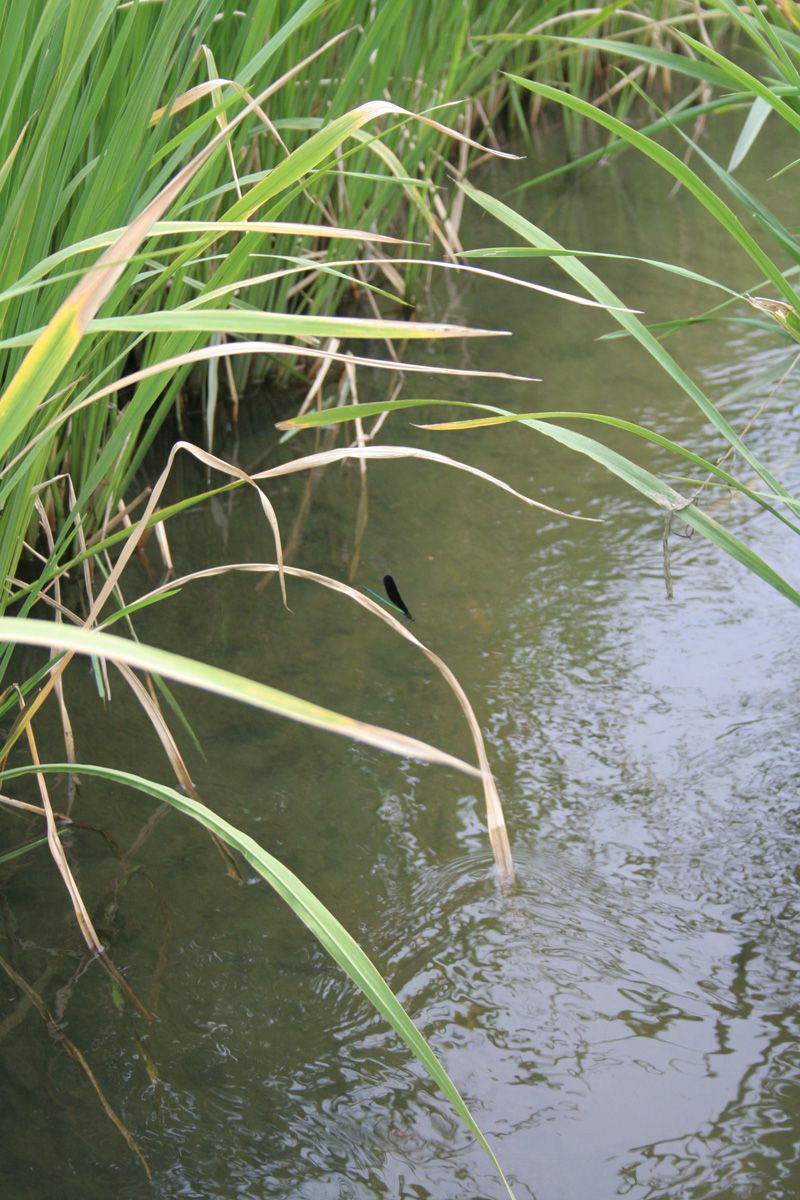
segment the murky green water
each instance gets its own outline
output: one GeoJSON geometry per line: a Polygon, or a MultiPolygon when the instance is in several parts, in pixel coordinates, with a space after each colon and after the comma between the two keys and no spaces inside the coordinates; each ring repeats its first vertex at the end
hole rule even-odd
{"type": "MultiPolygon", "coordinates": [[[[181,691],[179,696],[207,755],[205,761],[182,739],[200,794],[299,873],[364,945],[445,1064],[496,1150],[520,1200],[706,1200],[774,1200],[795,1195],[800,1181],[800,983],[796,611],[700,538],[673,539],[674,600],[665,599],[659,513],[597,467],[513,427],[456,434],[420,433],[400,413],[385,436],[464,458],[539,500],[604,521],[592,526],[535,512],[470,477],[420,462],[370,466],[369,511],[357,580],[372,587],[391,569],[417,620],[415,632],[450,664],[471,697],[485,731],[509,825],[520,890],[515,918],[497,885],[483,822],[483,801],[469,780],[181,691]]],[[[74,979],[82,957],[54,871],[15,873],[4,896],[5,952],[63,1018],[152,1167],[152,1186],[77,1071],[32,1014],[1,1045],[4,1196],[263,1198],[487,1198],[504,1194],[487,1161],[395,1037],[263,882],[232,883],[205,834],[171,813],[140,844],[113,915],[112,957],[160,1020],[152,1028],[116,1007],[105,975],[94,965],[74,979]]],[[[363,611],[302,582],[291,583],[291,615],[282,610],[276,586],[256,595],[250,578],[200,583],[138,622],[141,636],[469,756],[470,742],[454,699],[430,666],[363,611]]],[[[481,399],[525,411],[567,407],[617,412],[712,454],[718,446],[696,409],[627,341],[597,342],[610,319],[528,292],[449,279],[437,287],[428,315],[513,328],[515,338],[439,348],[432,359],[541,375],[535,386],[410,379],[404,394],[481,399]]],[[[630,156],[584,177],[525,194],[524,211],[566,244],[665,257],[742,287],[756,281],[689,199],[630,156]]],[[[169,769],[120,681],[106,717],[85,670],[70,685],[80,758],[101,758],[169,781],[169,769]]],[[[175,524],[171,536],[178,573],[212,563],[272,557],[269,531],[251,497],[242,496],[175,524]]],[[[716,399],[786,355],[775,338],[714,324],[686,332],[671,348],[716,399]]],[[[345,579],[353,553],[359,493],[358,471],[330,468],[320,481],[295,563],[345,579]]],[[[669,276],[611,262],[600,273],[651,321],[704,309],[714,295],[669,276]]],[[[87,780],[77,810],[129,849],[154,811],[148,801],[87,780]]],[[[797,383],[787,384],[749,440],[788,484],[796,480],[797,383]]],[[[796,582],[796,549],[771,520],[734,500],[717,515],[796,582]]],[[[108,904],[119,869],[99,835],[75,831],[71,858],[93,912],[108,904]]],[[[246,467],[275,444],[273,407],[250,413],[239,456],[246,467]]],[[[463,231],[466,244],[506,243],[509,237],[473,210],[463,231]]],[[[304,489],[300,477],[281,481],[272,494],[287,530],[304,489]]],[[[767,394],[759,383],[726,410],[741,427],[767,394]]],[[[481,184],[499,193],[531,170],[492,169],[481,184]]],[[[555,267],[514,264],[538,282],[566,286],[555,267]]],[[[652,470],[676,470],[665,454],[636,447],[652,470]]],[[[748,165],[750,183],[777,163],[748,165]]]]}

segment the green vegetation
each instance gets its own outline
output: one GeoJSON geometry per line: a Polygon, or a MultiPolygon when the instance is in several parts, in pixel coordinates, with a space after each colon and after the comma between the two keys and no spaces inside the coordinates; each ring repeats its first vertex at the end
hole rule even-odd
{"type": "MultiPolygon", "coordinates": [[[[64,852],[34,732],[38,710],[57,702],[69,763],[76,757],[61,679],[74,653],[90,654],[103,692],[110,663],[122,674],[160,738],[182,792],[161,788],[159,798],[188,812],[264,874],[391,1022],[437,1080],[480,1141],[487,1145],[453,1086],[365,955],[295,877],[202,804],[152,689],[144,687],[131,667],[146,669],[171,704],[165,678],[179,679],[403,755],[448,763],[483,780],[489,829],[502,877],[509,886],[514,874],[499,799],[470,702],[446,666],[373,601],[336,581],[323,580],[401,631],[433,661],[457,695],[476,744],[477,767],[415,740],[366,725],[275,690],[98,631],[171,594],[184,580],[127,605],[120,590],[121,575],[148,526],[155,525],[166,555],[165,520],[199,498],[156,510],[174,457],[183,449],[236,485],[255,488],[275,540],[275,569],[286,600],[281,534],[262,480],[286,470],[308,471],[323,460],[313,455],[255,478],[211,455],[221,367],[234,404],[248,377],[281,361],[302,372],[322,361],[373,362],[338,348],[341,342],[475,336],[480,331],[408,321],[424,263],[408,259],[403,275],[387,258],[388,247],[434,239],[451,261],[460,244],[436,190],[453,145],[460,146],[461,173],[501,101],[500,65],[526,63],[504,40],[476,47],[471,38],[509,30],[503,4],[470,4],[446,11],[432,4],[300,3],[171,0],[170,4],[97,0],[8,0],[0,6],[0,183],[5,210],[0,228],[0,547],[4,651],[0,668],[8,682],[15,644],[49,647],[53,658],[32,677],[11,683],[1,697],[4,714],[19,712],[4,745],[3,758],[24,737],[38,781],[40,806],[7,798],[10,808],[45,820],[50,851],[67,887],[83,937],[134,1010],[149,1016],[104,950],[64,852]],[[192,370],[205,373],[205,450],[178,441],[161,478],[148,494],[131,496],[132,482],[166,417],[181,421],[180,395],[192,370]],[[342,313],[341,299],[356,286],[372,308],[369,318],[342,313]],[[65,571],[83,567],[86,595],[64,594],[65,571]],[[387,319],[375,297],[400,313],[387,319]]],[[[47,1004],[4,959],[5,971],[56,1032],[47,1004]]],[[[59,1040],[97,1086],[77,1047],[58,1032],[59,1040]]],[[[541,10],[534,4],[516,15],[530,27],[541,10]]],[[[16,849],[3,860],[18,867],[26,860],[16,849]]],[[[154,785],[125,777],[152,796],[154,785]]],[[[136,1143],[102,1100],[134,1150],[136,1143]]],[[[394,354],[376,365],[395,371],[394,354]]]]}
{"type": "MultiPolygon", "coordinates": [[[[169,678],[397,753],[462,769],[483,782],[489,832],[501,882],[511,892],[514,870],[499,797],[470,701],[446,665],[383,607],[347,584],[284,566],[282,537],[267,489],[269,479],[351,457],[359,462],[423,452],[371,444],[385,414],[421,401],[352,404],[356,364],[397,371],[395,343],[491,333],[411,320],[431,265],[418,243],[430,243],[450,267],[471,268],[457,234],[463,201],[479,203],[526,244],[480,252],[485,256],[548,255],[650,352],[763,483],[758,490],[737,480],[733,471],[619,419],[608,423],[669,448],[726,487],[735,487],[798,532],[799,506],[649,331],[580,257],[464,178],[474,155],[500,151],[492,127],[508,123],[525,137],[543,102],[564,107],[575,154],[587,118],[609,131],[611,142],[571,163],[575,168],[630,144],[649,155],[693,193],[729,233],[781,301],[753,301],[789,338],[796,337],[798,300],[792,281],[800,259],[797,237],[736,181],[733,173],[770,116],[798,129],[800,36],[794,6],[718,3],[641,16],[609,7],[575,14],[559,0],[509,9],[506,4],[364,3],[198,0],[121,4],[114,0],[7,0],[0,4],[0,190],[4,213],[0,227],[0,543],[3,712],[13,723],[2,756],[25,737],[42,801],[35,807],[87,943],[120,985],[70,871],[45,779],[50,771],[101,775],[168,803],[198,821],[269,881],[403,1037],[498,1164],[454,1086],[362,950],[293,874],[202,802],[153,692],[144,688],[132,668],[149,672],[170,703],[169,678]],[[275,562],[224,568],[278,574],[285,600],[287,579],[300,574],[359,603],[425,654],[454,690],[472,735],[477,765],[270,688],[107,632],[199,576],[176,580],[127,604],[120,589],[124,569],[151,526],[163,540],[169,518],[205,496],[158,507],[175,455],[191,453],[230,487],[254,487],[275,541],[275,562]],[[178,790],[106,766],[77,766],[60,680],[75,653],[91,656],[102,689],[108,663],[118,669],[141,703],[169,758],[178,790]],[[251,475],[212,453],[222,376],[234,411],[247,380],[281,369],[309,383],[308,407],[288,428],[356,423],[356,441],[251,475]],[[694,144],[702,175],[660,143],[657,136],[734,105],[748,113],[732,162],[724,169],[694,144]],[[181,423],[181,395],[203,384],[205,449],[180,440],[150,493],[134,496],[134,479],[165,420],[181,423]],[[62,720],[68,764],[39,764],[33,719],[50,697],[62,720]],[[689,87],[665,116],[641,130],[634,124],[640,84],[652,95],[680,74],[689,87]],[[11,679],[16,644],[49,648],[53,657],[31,679],[11,679]],[[333,361],[346,368],[335,411],[322,405],[323,373],[333,361]],[[734,60],[714,49],[711,36],[723,23],[743,35],[734,60]],[[783,268],[735,214],[738,205],[793,266],[783,268]],[[66,570],[85,570],[86,596],[63,595],[66,570]],[[388,356],[350,354],[343,342],[387,343],[388,356]],[[458,183],[449,212],[440,193],[448,161],[458,183]],[[380,421],[367,436],[360,422],[371,415],[380,421]],[[346,303],[356,293],[360,312],[349,316],[346,303]]],[[[435,426],[450,430],[515,420],[600,461],[671,514],[676,513],[799,605],[795,589],[692,500],[631,461],[565,424],[592,414],[517,414],[493,406],[486,415],[435,426]]],[[[725,307],[703,316],[728,319],[725,307]]]]}
{"type": "MultiPolygon", "coordinates": [[[[620,36],[616,40],[569,37],[565,44],[594,53],[683,76],[696,87],[677,106],[644,129],[638,129],[577,96],[535,80],[515,78],[517,86],[553,102],[608,131],[610,138],[605,147],[570,164],[573,169],[630,146],[651,158],[699,201],[731,238],[734,247],[750,258],[757,272],[751,291],[772,287],[781,299],[734,293],[723,280],[702,280],[726,293],[726,299],[711,310],[651,331],[632,313],[621,310],[623,303],[582,260],[580,250],[567,249],[506,205],[463,182],[465,192],[531,247],[494,247],[466,257],[514,258],[528,254],[549,256],[596,301],[605,305],[627,335],[634,337],[695,404],[720,434],[726,448],[717,461],[704,460],[660,433],[591,412],[515,414],[495,410],[497,417],[439,425],[452,430],[515,420],[598,461],[665,510],[668,524],[675,513],[798,606],[800,595],[793,585],[702,509],[698,500],[711,485],[741,492],[799,535],[800,501],[785,488],[666,349],[665,338],[693,320],[754,321],[729,310],[734,301],[746,302],[766,316],[760,323],[774,330],[776,321],[789,345],[800,340],[800,298],[794,286],[800,264],[800,241],[762,201],[736,180],[734,173],[765,128],[766,119],[783,120],[795,133],[800,132],[799,89],[800,23],[796,6],[768,4],[765,11],[752,0],[740,7],[721,0],[702,13],[709,18],[727,15],[738,37],[730,57],[713,48],[701,21],[702,39],[681,33],[684,54],[638,44],[620,36]],[[566,419],[605,423],[672,450],[703,473],[690,481],[693,493],[688,499],[668,484],[599,442],[560,424],[566,419]],[[742,112],[742,128],[727,167],[715,161],[683,127],[732,108],[742,112]],[[678,133],[687,153],[681,158],[657,139],[664,132],[678,133]],[[736,476],[731,456],[760,478],[756,488],[736,476]]],[[[690,270],[674,264],[648,263],[657,268],[697,279],[690,270]]],[[[785,363],[778,368],[776,380],[784,373],[785,363]]]]}

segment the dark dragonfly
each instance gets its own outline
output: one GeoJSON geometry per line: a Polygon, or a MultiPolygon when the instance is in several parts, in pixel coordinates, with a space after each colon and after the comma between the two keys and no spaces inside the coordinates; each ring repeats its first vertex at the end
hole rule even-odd
{"type": "MultiPolygon", "coordinates": [[[[389,573],[383,576],[383,583],[388,597],[388,606],[408,618],[409,621],[414,622],[414,619],[408,608],[404,602],[393,578],[389,573]]],[[[387,603],[384,599],[371,589],[364,586],[364,590],[383,603],[387,603]]]]}

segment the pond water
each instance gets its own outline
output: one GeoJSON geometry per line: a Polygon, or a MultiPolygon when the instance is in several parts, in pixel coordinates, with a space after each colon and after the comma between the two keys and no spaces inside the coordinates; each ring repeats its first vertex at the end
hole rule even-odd
{"type": "MultiPolygon", "coordinates": [[[[179,698],[206,755],[180,739],[202,797],[296,871],[363,945],[445,1065],[498,1155],[519,1200],[701,1200],[773,1200],[794,1195],[800,1179],[800,821],[797,736],[798,612],[702,538],[672,536],[673,600],[664,591],[661,513],[600,468],[519,427],[440,434],[414,429],[415,412],[392,417],[384,441],[433,448],[501,477],[532,498],[603,523],[586,523],[537,512],[472,477],[416,460],[369,466],[369,510],[355,582],[374,587],[391,570],[417,620],[413,631],[449,664],[475,704],[506,813],[520,890],[513,906],[496,881],[480,793],[468,777],[379,752],[180,689],[179,698]]],[[[17,969],[43,992],[148,1160],[151,1185],[82,1076],[33,1014],[0,1043],[4,1196],[322,1200],[378,1197],[495,1199],[505,1194],[486,1157],[397,1038],[262,880],[232,881],[204,831],[173,812],[152,826],[153,803],[86,779],[74,814],[110,832],[124,852],[143,836],[125,874],[100,836],[77,829],[68,841],[79,882],[129,983],[160,1019],[151,1027],[116,1000],[99,967],[83,970],[71,913],[50,867],[12,874],[4,897],[5,943],[17,969]]],[[[290,614],[274,586],[255,593],[252,577],[233,576],[197,584],[137,620],[138,635],[471,758],[471,743],[456,701],[426,659],[362,609],[305,582],[290,581],[290,614]]],[[[436,282],[425,316],[513,329],[514,338],[438,346],[426,360],[539,375],[536,385],[410,377],[403,395],[480,400],[524,411],[567,408],[618,413],[714,456],[724,449],[696,409],[630,341],[596,339],[615,327],[608,317],[521,289],[451,277],[436,282]]],[[[663,257],[745,288],[758,281],[689,197],[631,155],[518,195],[518,207],[565,245],[663,257]]],[[[706,324],[672,339],[671,350],[715,400],[741,428],[769,393],[760,376],[789,360],[779,337],[730,324],[706,324]]],[[[85,668],[68,684],[80,760],[100,759],[170,782],[169,767],[119,680],[106,714],[85,668]]],[[[239,495],[173,523],[169,536],[178,574],[221,562],[272,559],[270,534],[252,497],[239,495]]],[[[357,469],[331,468],[319,479],[294,564],[346,580],[354,551],[360,487],[357,469]]],[[[655,270],[596,259],[596,270],[649,321],[705,310],[719,294],[655,270]]],[[[798,382],[788,380],[748,439],[788,486],[797,481],[798,382]]],[[[798,585],[796,550],[778,523],[742,501],[712,496],[717,516],[798,585]]],[[[274,420],[291,414],[288,402],[253,396],[244,422],[238,460],[247,467],[311,449],[310,434],[277,448],[274,420]]],[[[521,165],[488,168],[476,181],[497,195],[541,169],[539,148],[521,165]]],[[[461,235],[465,245],[509,244],[511,236],[469,205],[461,235]]],[[[293,475],[270,492],[287,532],[306,481],[293,475]]],[[[613,435],[607,438],[658,472],[683,473],[675,458],[613,435]]],[[[555,287],[570,287],[556,266],[527,260],[502,267],[555,287]]],[[[752,185],[794,155],[773,142],[767,158],[746,163],[741,175],[752,185]]],[[[383,395],[386,381],[362,378],[362,398],[383,395]]],[[[183,465],[179,486],[197,489],[203,480],[183,465]]],[[[127,592],[146,585],[131,567],[127,592]]]]}

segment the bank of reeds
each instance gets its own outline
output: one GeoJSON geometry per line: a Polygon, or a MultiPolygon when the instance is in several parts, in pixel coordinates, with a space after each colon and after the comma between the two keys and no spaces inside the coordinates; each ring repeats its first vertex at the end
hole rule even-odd
{"type": "MultiPolygon", "coordinates": [[[[257,0],[242,8],[196,0],[162,4],[8,0],[0,17],[0,183],[5,212],[0,228],[0,386],[11,383],[31,344],[97,257],[225,123],[237,118],[218,153],[208,159],[138,246],[105,303],[106,323],[92,322],[31,416],[16,422],[0,447],[3,471],[0,573],[13,574],[23,536],[34,535],[31,490],[53,477],[41,500],[59,534],[70,527],[67,512],[80,512],[86,537],[96,532],[126,494],[165,414],[177,414],[190,362],[96,396],[128,373],[258,332],[276,335],[277,322],[258,324],[257,314],[331,315],[359,288],[363,312],[375,315],[369,299],[389,296],[398,314],[408,314],[426,277],[422,263],[393,268],[386,244],[359,241],[357,231],[396,236],[451,259],[461,249],[457,232],[460,197],[448,213],[439,191],[448,157],[462,175],[473,150],[464,142],[458,149],[436,123],[411,123],[391,108],[350,126],[319,155],[303,149],[366,101],[389,101],[414,113],[460,102],[432,113],[438,120],[496,146],[490,123],[505,101],[507,120],[523,130],[531,118],[524,88],[501,67],[525,77],[536,69],[586,98],[603,83],[599,51],[553,46],[569,4],[527,2],[512,11],[503,3],[450,5],[307,0],[300,6],[257,0]],[[246,233],[236,221],[291,221],[246,233]],[[216,326],[202,313],[223,307],[230,311],[216,326]],[[63,477],[68,472],[77,502],[72,507],[63,477]]],[[[202,366],[208,400],[206,441],[212,441],[219,381],[236,396],[254,369],[263,374],[276,359],[267,352],[223,355],[202,366]]],[[[582,12],[577,31],[614,34],[621,20],[612,8],[582,12]]],[[[320,336],[320,328],[297,324],[279,329],[281,339],[320,336]]],[[[645,23],[644,40],[664,42],[663,22],[645,23]]]]}
{"type": "MultiPolygon", "coordinates": [[[[399,754],[450,764],[481,779],[499,875],[510,890],[514,873],[501,808],[470,702],[447,668],[373,601],[336,581],[317,579],[395,626],[425,652],[455,692],[474,737],[477,766],[421,743],[100,630],[163,598],[163,588],[128,605],[122,593],[123,572],[147,528],[162,528],[171,511],[157,509],[163,478],[149,496],[131,487],[156,432],[168,415],[180,423],[180,397],[190,371],[202,371],[206,393],[205,450],[184,446],[231,485],[256,488],[275,544],[275,563],[241,565],[278,574],[284,588],[282,541],[265,480],[275,471],[251,476],[211,455],[220,379],[234,402],[253,371],[264,372],[277,362],[356,362],[348,348],[366,342],[365,361],[376,361],[375,344],[487,332],[408,321],[424,281],[425,255],[407,244],[424,242],[452,264],[461,252],[457,224],[464,193],[449,211],[439,191],[449,159],[463,181],[471,155],[498,148],[491,121],[502,117],[524,132],[539,111],[527,104],[528,84],[534,70],[570,89],[572,98],[624,105],[631,92],[605,86],[606,60],[617,51],[619,30],[636,29],[636,45],[675,46],[673,33],[659,15],[616,14],[616,5],[577,13],[570,27],[578,42],[553,42],[572,7],[565,3],[170,0],[170,3],[118,3],[117,0],[8,0],[0,7],[0,571],[4,582],[0,636],[6,640],[0,668],[6,674],[17,643],[51,648],[36,675],[13,683],[0,700],[3,713],[18,713],[1,755],[26,739],[41,803],[5,802],[41,822],[89,948],[122,988],[122,978],[105,954],[60,843],[58,806],[50,800],[47,774],[59,770],[127,783],[191,815],[268,879],[400,1032],[489,1150],[455,1089],[361,949],[296,879],[249,838],[214,814],[197,794],[153,689],[143,688],[133,667],[151,671],[163,691],[167,677],[200,686],[399,754]],[[115,663],[160,739],[176,779],[177,790],[116,772],[112,764],[77,766],[61,680],[73,653],[93,654],[100,688],[115,663]],[[33,719],[46,702],[57,706],[68,760],[63,764],[40,764],[33,719]],[[60,582],[66,567],[85,574],[84,613],[79,617],[60,582]],[[603,32],[614,50],[588,39],[603,32]]],[[[356,446],[335,452],[362,460],[381,456],[357,424],[356,446]]],[[[308,470],[324,460],[317,455],[281,470],[308,470]]],[[[128,992],[129,1003],[146,1018],[139,1000],[128,992]]]]}
{"type": "MultiPolygon", "coordinates": [[[[161,530],[167,513],[155,513],[160,487],[126,509],[129,486],[163,417],[173,413],[188,372],[200,362],[208,373],[208,444],[221,362],[234,397],[253,366],[286,357],[342,359],[337,343],[472,335],[475,331],[384,318],[337,315],[345,288],[397,289],[396,308],[413,292],[413,277],[382,264],[392,226],[405,240],[436,240],[454,256],[435,188],[451,144],[448,116],[464,131],[487,121],[437,107],[489,85],[508,47],[475,52],[470,35],[491,29],[503,6],[469,5],[439,21],[435,5],[341,3],[332,22],[329,4],[311,0],[299,6],[255,0],[246,10],[205,0],[120,4],[115,0],[9,0],[0,10],[0,187],[5,209],[0,229],[0,560],[4,609],[2,670],[7,673],[14,644],[25,643],[50,650],[40,671],[5,690],[1,709],[18,714],[1,751],[3,766],[17,741],[26,740],[40,803],[5,796],[6,811],[42,824],[87,947],[142,1018],[152,1017],[126,984],[99,938],[60,841],[78,776],[114,770],[107,765],[78,767],[62,677],[73,653],[91,654],[103,692],[113,664],[131,688],[164,748],[180,791],[129,776],[122,781],[193,816],[269,880],[421,1058],[491,1155],[463,1101],[365,954],[295,876],[203,804],[155,695],[131,669],[146,669],[164,694],[166,678],[182,680],[397,753],[448,763],[484,781],[490,830],[507,883],[513,870],[499,802],[477,724],[464,692],[435,655],[473,730],[478,766],[278,691],[99,632],[164,592],[125,604],[121,575],[151,521],[161,530]],[[52,801],[34,730],[44,704],[62,720],[68,784],[64,803],[52,801]],[[66,564],[85,574],[84,615],[61,589],[66,564]],[[409,124],[411,108],[437,108],[436,114],[409,124]]],[[[46,1002],[10,962],[0,965],[84,1070],[109,1114],[137,1154],[137,1146],[101,1093],[82,1052],[59,1032],[46,1002]]],[[[205,465],[257,490],[275,542],[275,567],[286,595],[280,531],[262,482],[205,454],[205,465]]],[[[42,839],[33,837],[3,855],[4,870],[19,868],[42,839]]],[[[352,599],[396,625],[374,602],[344,587],[352,599]]]]}

